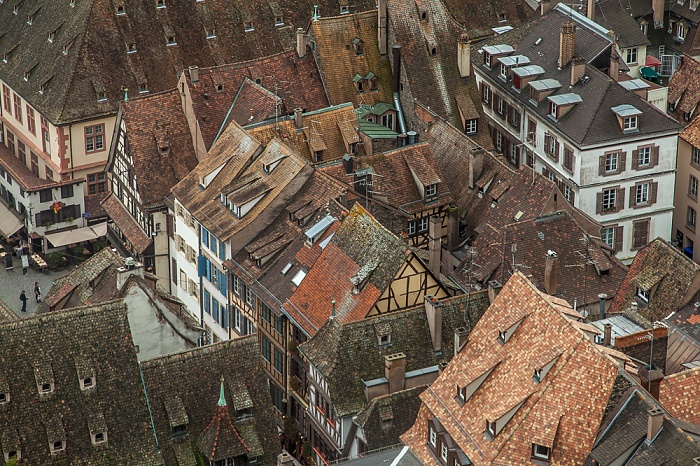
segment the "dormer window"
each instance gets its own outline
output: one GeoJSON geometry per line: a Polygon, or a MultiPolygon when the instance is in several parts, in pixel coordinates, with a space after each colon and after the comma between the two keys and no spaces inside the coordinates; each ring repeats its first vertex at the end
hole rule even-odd
{"type": "Polygon", "coordinates": [[[87,390],[95,387],[95,378],[93,377],[86,377],[81,379],[80,380],[81,390],[87,390]]]}
{"type": "Polygon", "coordinates": [[[542,377],[541,370],[539,369],[535,369],[534,372],[533,376],[533,380],[537,383],[541,382],[542,377]]]}
{"type": "Polygon", "coordinates": [[[317,151],[314,151],[314,160],[315,162],[319,162],[322,161],[323,157],[323,151],[321,150],[317,151]]]}
{"type": "Polygon", "coordinates": [[[27,23],[28,25],[32,25],[33,21],[33,17],[32,15],[28,15],[27,18],[27,23]]]}
{"type": "Polygon", "coordinates": [[[129,43],[128,46],[127,53],[136,53],[137,50],[136,45],[135,43],[129,43]]]}
{"type": "Polygon", "coordinates": [[[125,15],[125,10],[124,6],[117,6],[116,11],[116,15],[122,16],[120,15],[125,15]]]}
{"type": "Polygon", "coordinates": [[[9,402],[10,397],[9,393],[0,393],[0,406],[9,402]]]}
{"type": "Polygon", "coordinates": [[[157,0],[156,4],[156,8],[160,9],[165,8],[166,8],[165,1],[166,0],[157,0]]]}
{"type": "Polygon", "coordinates": [[[506,80],[507,78],[507,73],[508,67],[503,63],[501,63],[500,66],[500,71],[499,76],[502,80],[506,80]]]}
{"type": "Polygon", "coordinates": [[[177,44],[175,36],[168,36],[167,39],[167,46],[173,46],[177,44]]]}
{"type": "Polygon", "coordinates": [[[486,433],[490,435],[491,439],[495,437],[497,430],[496,422],[490,422],[486,419],[486,433]]]}
{"type": "Polygon", "coordinates": [[[53,42],[55,39],[55,35],[56,35],[55,31],[50,33],[49,32],[48,38],[48,42],[53,43],[53,42]]]}
{"type": "Polygon", "coordinates": [[[500,345],[504,345],[512,336],[522,321],[523,321],[524,317],[523,317],[518,320],[512,324],[504,328],[498,330],[498,335],[497,339],[500,345]]]}
{"type": "Polygon", "coordinates": [[[19,6],[17,5],[16,4],[13,8],[13,14],[18,15],[19,6]]]}
{"type": "Polygon", "coordinates": [[[97,101],[99,102],[103,102],[107,100],[105,92],[102,91],[97,93],[97,101]]]}
{"type": "Polygon", "coordinates": [[[96,433],[91,435],[93,445],[98,445],[106,442],[107,441],[107,437],[106,432],[98,432],[96,433]]]}
{"type": "Polygon", "coordinates": [[[283,26],[284,24],[283,17],[281,16],[276,16],[274,25],[277,27],[283,26]]]}
{"type": "Polygon", "coordinates": [[[557,114],[557,106],[554,102],[550,102],[550,110],[549,115],[555,119],[559,118],[558,117],[557,114]]]}
{"type": "Polygon", "coordinates": [[[375,78],[372,78],[369,82],[370,91],[374,91],[378,90],[378,80],[375,76],[375,78]]]}
{"type": "Polygon", "coordinates": [[[625,133],[630,133],[637,132],[639,123],[638,119],[642,112],[632,105],[628,104],[623,104],[610,108],[616,114],[621,130],[625,133]]]}
{"type": "Polygon", "coordinates": [[[428,20],[428,16],[426,11],[422,11],[421,14],[421,21],[426,21],[428,20]]]}
{"type": "Polygon", "coordinates": [[[386,334],[379,336],[379,345],[382,346],[387,346],[391,344],[391,338],[389,334],[386,334]]]}
{"type": "Polygon", "coordinates": [[[491,67],[491,55],[487,52],[485,50],[483,55],[484,55],[483,59],[484,61],[484,65],[490,69],[491,67]]]}
{"type": "Polygon", "coordinates": [[[349,13],[349,9],[347,5],[341,5],[340,10],[340,14],[342,15],[347,14],[349,13]]]}
{"type": "Polygon", "coordinates": [[[252,22],[253,21],[245,21],[244,26],[244,30],[245,32],[249,32],[254,31],[254,26],[252,22]]]}
{"type": "Polygon", "coordinates": [[[637,116],[633,116],[624,119],[624,130],[625,132],[629,131],[633,131],[637,129],[638,125],[638,120],[637,116]]]}
{"type": "Polygon", "coordinates": [[[426,195],[426,198],[430,199],[431,198],[436,197],[437,193],[437,184],[432,184],[427,186],[425,191],[426,195]]]}
{"type": "Polygon", "coordinates": [[[216,38],[216,33],[215,28],[208,28],[207,31],[207,36],[206,34],[207,39],[211,39],[216,38]]]}
{"type": "Polygon", "coordinates": [[[6,463],[11,462],[9,461],[13,460],[19,461],[21,458],[21,450],[9,450],[5,455],[5,459],[6,463]]]}
{"type": "Polygon", "coordinates": [[[364,51],[364,45],[362,40],[358,38],[354,38],[351,42],[355,51],[356,55],[363,55],[364,51]]]}
{"type": "Polygon", "coordinates": [[[42,394],[48,394],[53,392],[54,391],[54,387],[53,383],[44,383],[39,386],[39,393],[42,394]]]}
{"type": "Polygon", "coordinates": [[[141,94],[148,93],[149,91],[147,85],[147,83],[145,83],[141,82],[143,83],[139,83],[139,93],[141,94]]]}
{"type": "Polygon", "coordinates": [[[65,442],[63,441],[55,441],[57,442],[52,442],[50,445],[51,453],[53,454],[58,453],[64,450],[65,448],[65,442]]]}
{"type": "Polygon", "coordinates": [[[650,292],[649,290],[645,290],[640,287],[636,287],[636,296],[640,298],[643,302],[648,304],[650,299],[650,292]]]}
{"type": "Polygon", "coordinates": [[[550,448],[545,446],[536,444],[532,444],[532,458],[540,460],[548,461],[550,460],[551,450],[550,448]]]}
{"type": "Polygon", "coordinates": [[[462,387],[457,386],[457,398],[464,404],[467,400],[467,388],[466,386],[462,387]]]}
{"type": "Polygon", "coordinates": [[[173,440],[179,439],[182,438],[187,437],[188,433],[187,432],[187,425],[185,424],[180,424],[182,425],[177,425],[172,427],[171,432],[171,436],[173,440]]]}

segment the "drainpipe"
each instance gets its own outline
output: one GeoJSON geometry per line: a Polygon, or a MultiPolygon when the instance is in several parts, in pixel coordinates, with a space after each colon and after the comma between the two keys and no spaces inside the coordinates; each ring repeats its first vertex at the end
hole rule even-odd
{"type": "Polygon", "coordinates": [[[393,95],[394,105],[397,110],[397,117],[401,134],[406,133],[406,125],[400,101],[400,87],[401,65],[401,46],[399,45],[392,46],[394,62],[394,90],[393,95]]]}
{"type": "Polygon", "coordinates": [[[143,391],[146,399],[148,412],[149,412],[149,416],[157,448],[160,450],[157,434],[155,426],[153,419],[152,412],[149,399],[146,388],[141,365],[141,361],[137,361],[139,369],[140,377],[142,384],[143,391]]]}

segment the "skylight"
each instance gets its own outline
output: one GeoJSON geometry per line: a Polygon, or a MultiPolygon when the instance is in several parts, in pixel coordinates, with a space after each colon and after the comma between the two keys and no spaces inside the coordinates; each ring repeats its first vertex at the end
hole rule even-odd
{"type": "Polygon", "coordinates": [[[298,287],[306,276],[306,272],[302,271],[304,270],[299,270],[294,276],[291,281],[294,285],[298,287]]]}

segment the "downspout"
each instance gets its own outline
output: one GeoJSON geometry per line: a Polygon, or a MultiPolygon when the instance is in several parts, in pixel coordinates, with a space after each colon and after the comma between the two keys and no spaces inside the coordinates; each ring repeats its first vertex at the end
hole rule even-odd
{"type": "Polygon", "coordinates": [[[147,407],[149,414],[149,416],[155,439],[157,448],[160,450],[159,444],[151,410],[150,403],[146,388],[141,365],[141,361],[137,361],[139,369],[140,376],[145,397],[146,397],[147,407]]]}
{"type": "Polygon", "coordinates": [[[393,96],[394,105],[397,110],[397,117],[401,134],[405,134],[407,130],[400,100],[400,87],[401,65],[401,45],[394,45],[392,48],[393,52],[394,66],[394,74],[393,76],[394,80],[393,85],[394,89],[393,96]]]}

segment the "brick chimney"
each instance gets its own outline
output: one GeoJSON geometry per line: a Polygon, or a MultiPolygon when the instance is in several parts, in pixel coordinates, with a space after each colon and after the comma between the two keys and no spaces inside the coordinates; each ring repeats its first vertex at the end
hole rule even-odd
{"type": "Polygon", "coordinates": [[[458,65],[460,73],[460,77],[468,77],[470,74],[470,57],[471,41],[466,33],[462,33],[458,41],[458,45],[457,49],[458,53],[458,65]]]}
{"type": "Polygon", "coordinates": [[[645,389],[658,401],[659,396],[659,390],[660,384],[664,377],[663,371],[654,365],[650,366],[646,365],[639,368],[638,373],[641,386],[645,389]]]}
{"type": "Polygon", "coordinates": [[[575,23],[571,21],[567,21],[562,24],[560,34],[559,58],[558,63],[561,69],[570,63],[574,56],[576,28],[575,23]]]}
{"type": "Polygon", "coordinates": [[[663,425],[664,415],[664,411],[659,408],[653,408],[648,411],[648,418],[647,441],[652,442],[656,436],[657,436],[663,425]]]}
{"type": "Polygon", "coordinates": [[[588,0],[587,3],[587,16],[591,21],[595,21],[595,6],[596,0],[588,0]]]}
{"type": "Polygon", "coordinates": [[[469,189],[474,189],[476,181],[479,179],[483,171],[483,155],[484,149],[480,147],[474,147],[470,149],[468,156],[468,185],[469,189]]]}
{"type": "Polygon", "coordinates": [[[298,56],[301,58],[305,57],[306,53],[306,36],[303,28],[297,28],[296,33],[296,48],[298,56]]]}
{"type": "Polygon", "coordinates": [[[610,60],[609,73],[609,77],[615,81],[619,81],[619,63],[620,57],[615,49],[615,45],[613,42],[613,49],[611,53],[610,60]]]}
{"type": "Polygon", "coordinates": [[[572,59],[571,74],[571,86],[574,86],[585,74],[585,65],[586,63],[584,58],[580,57],[575,57],[572,59]]]}
{"type": "Polygon", "coordinates": [[[546,255],[545,269],[544,286],[546,293],[550,295],[555,295],[557,288],[558,259],[555,251],[549,250],[546,255]]]}
{"type": "Polygon", "coordinates": [[[293,466],[294,462],[293,458],[289,453],[285,452],[282,453],[277,456],[277,466],[293,466]]]}
{"type": "Polygon", "coordinates": [[[297,129],[301,129],[303,126],[303,117],[302,119],[303,109],[301,108],[295,108],[294,111],[294,115],[295,125],[297,129]]]}
{"type": "Polygon", "coordinates": [[[378,0],[378,41],[379,51],[381,55],[385,55],[387,52],[387,31],[388,27],[387,10],[387,0],[378,0]]]}
{"type": "Polygon", "coordinates": [[[441,269],[441,241],[442,239],[440,234],[441,226],[441,217],[434,215],[429,218],[429,269],[437,276],[439,276],[441,269]]]}
{"type": "Polygon", "coordinates": [[[459,327],[455,329],[454,342],[454,355],[456,356],[463,348],[466,344],[468,340],[469,330],[465,327],[459,327]]]}
{"type": "Polygon", "coordinates": [[[497,280],[492,280],[488,282],[488,294],[489,302],[492,303],[496,298],[500,292],[503,287],[502,283],[501,285],[497,280]]]}
{"type": "Polygon", "coordinates": [[[405,375],[406,355],[403,353],[396,353],[394,354],[385,356],[385,377],[389,383],[389,394],[405,389],[405,375]]]}
{"type": "Polygon", "coordinates": [[[664,0],[652,0],[653,20],[655,29],[659,29],[663,28],[664,20],[664,10],[665,4],[664,0]]]}
{"type": "Polygon", "coordinates": [[[442,320],[443,304],[438,299],[430,295],[426,295],[424,301],[424,305],[429,326],[434,351],[441,351],[442,337],[442,320]]]}

